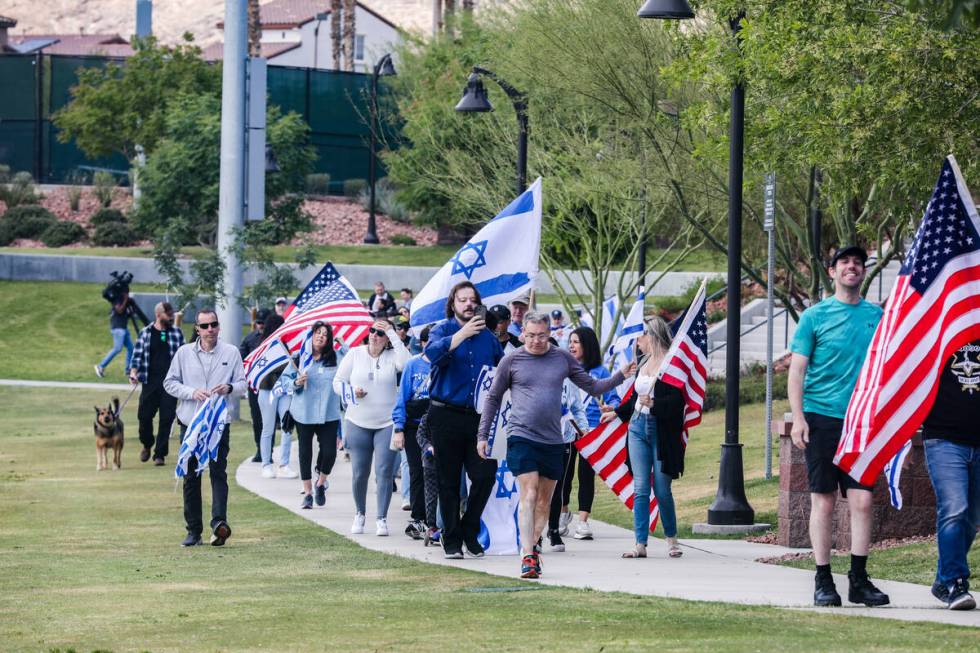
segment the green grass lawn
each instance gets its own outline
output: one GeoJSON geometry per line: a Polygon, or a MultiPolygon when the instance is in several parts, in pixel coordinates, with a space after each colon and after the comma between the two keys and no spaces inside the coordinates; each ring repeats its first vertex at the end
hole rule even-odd
{"type": "MultiPolygon", "coordinates": [[[[318,261],[331,261],[336,264],[348,264],[441,267],[458,250],[457,246],[324,245],[315,247],[318,261]]],[[[150,247],[134,246],[130,247],[90,247],[30,248],[0,247],[1,253],[13,253],[79,256],[100,256],[149,258],[153,255],[150,247]]],[[[727,266],[724,255],[713,250],[703,249],[691,253],[675,267],[675,271],[697,271],[724,272],[727,266]]],[[[282,245],[272,248],[277,261],[294,263],[296,247],[282,245]]],[[[184,247],[183,254],[193,257],[200,255],[204,250],[200,247],[184,247]]],[[[648,250],[648,260],[654,260],[661,253],[657,250],[648,250]]]]}
{"type": "MultiPolygon", "coordinates": [[[[557,648],[563,651],[756,651],[812,649],[816,640],[821,651],[975,651],[980,644],[978,630],[793,611],[663,599],[544,586],[536,591],[505,593],[479,590],[528,586],[516,580],[428,565],[367,550],[231,484],[229,514],[235,532],[227,547],[183,549],[176,545],[183,536],[180,493],[175,491],[172,467],[156,468],[138,464],[133,403],[124,411],[129,433],[122,471],[95,473],[91,429],[92,405],[107,400],[106,392],[0,388],[0,648],[4,651],[229,651],[470,650],[519,651],[557,648]]],[[[233,426],[232,462],[251,451],[251,433],[244,424],[233,426]]]]}

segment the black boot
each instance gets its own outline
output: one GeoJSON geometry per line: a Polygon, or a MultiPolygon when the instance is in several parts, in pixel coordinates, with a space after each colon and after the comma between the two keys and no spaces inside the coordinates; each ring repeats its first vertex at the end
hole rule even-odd
{"type": "Polygon", "coordinates": [[[848,596],[851,603],[860,603],[870,607],[884,606],[890,603],[889,597],[873,585],[868,575],[852,571],[848,572],[849,586],[848,596]]]}
{"type": "Polygon", "coordinates": [[[814,605],[819,607],[842,606],[842,601],[841,597],[837,591],[832,577],[829,573],[823,574],[818,572],[815,579],[814,605]]]}

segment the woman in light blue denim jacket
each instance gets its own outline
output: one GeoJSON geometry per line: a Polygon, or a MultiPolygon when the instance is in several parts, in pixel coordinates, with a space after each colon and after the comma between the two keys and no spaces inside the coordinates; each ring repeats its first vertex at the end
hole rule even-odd
{"type": "Polygon", "coordinates": [[[296,424],[299,447],[300,473],[304,490],[302,509],[311,509],[314,502],[313,491],[317,506],[325,505],[325,492],[329,484],[328,477],[336,460],[338,444],[338,430],[341,413],[340,399],[331,386],[343,354],[334,350],[334,339],[331,326],[327,322],[318,321],[312,326],[311,352],[301,351],[299,364],[288,366],[278,381],[281,392],[292,395],[290,412],[296,424]],[[312,481],[312,442],[315,435],[320,449],[316,464],[319,475],[314,488],[312,481]]]}

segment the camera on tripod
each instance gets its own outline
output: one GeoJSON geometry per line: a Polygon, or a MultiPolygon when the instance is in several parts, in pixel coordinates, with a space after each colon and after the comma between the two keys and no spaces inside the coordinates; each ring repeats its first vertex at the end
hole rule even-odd
{"type": "Polygon", "coordinates": [[[124,295],[129,292],[130,284],[133,279],[133,275],[127,271],[120,272],[113,271],[109,274],[112,278],[103,290],[102,295],[109,303],[115,305],[121,303],[124,295]]]}

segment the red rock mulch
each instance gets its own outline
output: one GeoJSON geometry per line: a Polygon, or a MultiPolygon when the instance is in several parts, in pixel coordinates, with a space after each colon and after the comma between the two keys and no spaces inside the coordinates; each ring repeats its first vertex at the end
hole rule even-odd
{"type": "MultiPolygon", "coordinates": [[[[917,543],[930,542],[934,543],[936,539],[935,535],[928,536],[913,536],[906,538],[886,539],[871,544],[870,548],[872,551],[889,549],[917,543]]],[[[805,551],[797,553],[790,553],[782,555],[757,559],[756,562],[771,564],[780,564],[783,562],[791,560],[805,560],[814,558],[812,552],[805,551]]],[[[758,538],[747,538],[751,541],[771,544],[775,542],[775,534],[773,533],[773,540],[769,541],[769,532],[765,535],[758,538]]],[[[831,553],[837,553],[836,549],[831,553]]]]}
{"type": "MultiPolygon", "coordinates": [[[[309,241],[318,245],[361,244],[367,229],[368,213],[357,204],[344,198],[322,197],[305,200],[303,207],[313,218],[313,231],[299,236],[291,244],[304,244],[309,241]]],[[[40,204],[49,210],[60,220],[76,222],[92,232],[90,217],[102,207],[92,188],[86,187],[82,192],[78,211],[71,210],[66,186],[47,189],[40,204]]],[[[437,238],[437,230],[430,228],[396,222],[379,213],[376,217],[377,232],[382,244],[390,245],[392,236],[400,234],[410,237],[420,246],[435,245],[437,238]]],[[[127,212],[132,204],[132,197],[127,190],[115,189],[111,207],[127,212]]],[[[45,247],[40,241],[20,239],[12,243],[12,247],[45,247]]],[[[5,204],[0,200],[0,215],[7,210],[5,204]]],[[[77,243],[69,247],[88,247],[83,243],[77,243]]]]}

